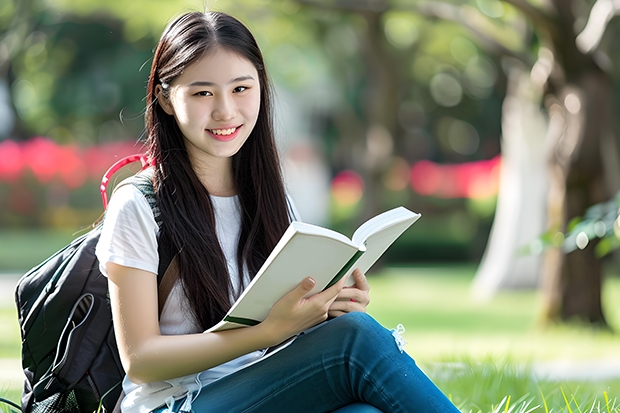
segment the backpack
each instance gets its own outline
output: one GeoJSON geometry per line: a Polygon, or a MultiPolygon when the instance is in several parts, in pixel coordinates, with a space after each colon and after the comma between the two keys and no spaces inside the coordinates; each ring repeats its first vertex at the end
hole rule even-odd
{"type": "MultiPolygon", "coordinates": [[[[101,234],[102,222],[75,240],[21,277],[17,284],[15,295],[22,341],[22,365],[25,376],[21,405],[24,412],[40,413],[71,412],[77,413],[113,410],[121,394],[121,383],[125,374],[120,359],[114,334],[108,291],[107,278],[99,271],[99,263],[95,255],[95,248],[101,234]]],[[[117,186],[132,184],[144,194],[153,211],[157,223],[161,228],[161,220],[152,184],[152,169],[145,169],[148,165],[143,155],[134,155],[117,161],[104,175],[101,187],[104,209],[107,205],[106,187],[112,175],[126,164],[138,160],[142,161],[142,171],[126,179],[117,186]]],[[[160,268],[167,268],[165,256],[160,256],[160,268]]],[[[160,287],[159,299],[165,301],[168,292],[162,292],[160,287]]],[[[162,285],[162,277],[158,276],[158,285],[162,285]]]]}

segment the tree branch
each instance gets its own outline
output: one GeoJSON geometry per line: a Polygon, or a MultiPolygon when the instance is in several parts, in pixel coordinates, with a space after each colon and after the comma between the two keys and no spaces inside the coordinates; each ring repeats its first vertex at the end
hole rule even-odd
{"type": "Polygon", "coordinates": [[[615,15],[620,14],[620,0],[597,0],[591,10],[586,26],[576,38],[576,44],[579,50],[583,53],[588,53],[593,51],[599,44],[604,34],[609,23],[615,15]]]}
{"type": "Polygon", "coordinates": [[[555,26],[553,23],[553,17],[539,8],[532,5],[529,1],[525,0],[501,0],[504,2],[511,5],[521,12],[525,16],[536,26],[542,28],[546,28],[550,30],[555,26]]]}
{"type": "Polygon", "coordinates": [[[465,12],[462,6],[455,6],[451,4],[438,2],[420,4],[416,11],[428,17],[435,17],[443,20],[455,22],[462,26],[472,34],[478,41],[481,46],[490,53],[495,54],[513,57],[531,66],[533,63],[531,56],[525,53],[520,53],[511,49],[505,45],[488,30],[483,23],[487,19],[474,8],[468,8],[465,12]]]}
{"type": "MultiPolygon", "coordinates": [[[[403,6],[390,6],[386,0],[340,0],[332,1],[310,0],[295,0],[300,4],[315,8],[331,10],[364,12],[368,11],[377,12],[383,12],[389,10],[409,11],[413,13],[420,13],[428,17],[435,17],[443,20],[455,22],[462,26],[472,34],[483,48],[493,54],[511,56],[531,66],[533,62],[529,54],[516,52],[508,47],[490,33],[483,23],[487,19],[473,7],[464,12],[463,6],[455,6],[451,4],[433,1],[419,5],[403,6]]],[[[518,3],[524,0],[510,0],[518,3]]]]}
{"type": "Polygon", "coordinates": [[[331,2],[327,2],[318,0],[296,0],[298,3],[313,7],[331,10],[350,11],[364,11],[383,12],[389,10],[390,6],[387,0],[338,0],[331,2]]]}

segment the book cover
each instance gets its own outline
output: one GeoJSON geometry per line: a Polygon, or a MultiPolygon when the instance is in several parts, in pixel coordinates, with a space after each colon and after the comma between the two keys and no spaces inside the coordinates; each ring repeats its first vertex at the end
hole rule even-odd
{"type": "Polygon", "coordinates": [[[367,221],[358,228],[350,239],[344,235],[330,229],[302,222],[292,222],[274,249],[252,281],[233,305],[223,320],[207,331],[218,331],[233,328],[255,325],[265,319],[274,303],[297,286],[305,277],[310,276],[316,280],[316,286],[307,296],[320,292],[330,286],[344,276],[348,277],[356,267],[365,273],[376,262],[396,239],[419,218],[420,214],[411,211],[403,207],[398,207],[378,215],[367,221]]]}

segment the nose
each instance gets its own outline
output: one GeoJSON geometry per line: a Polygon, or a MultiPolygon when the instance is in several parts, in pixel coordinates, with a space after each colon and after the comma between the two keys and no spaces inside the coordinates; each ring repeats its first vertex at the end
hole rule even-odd
{"type": "Polygon", "coordinates": [[[237,113],[236,105],[232,96],[220,95],[217,99],[212,114],[213,119],[219,121],[223,121],[230,120],[236,117],[237,113]]]}

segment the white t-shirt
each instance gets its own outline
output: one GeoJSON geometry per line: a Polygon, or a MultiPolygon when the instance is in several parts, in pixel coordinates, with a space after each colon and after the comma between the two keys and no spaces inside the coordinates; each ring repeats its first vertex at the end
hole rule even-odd
{"type": "MultiPolygon", "coordinates": [[[[96,255],[100,263],[101,272],[107,276],[105,265],[109,262],[146,271],[157,274],[159,262],[157,246],[158,227],[148,202],[142,193],[132,185],[125,185],[116,190],[107,208],[100,238],[96,248],[96,255]]],[[[123,389],[126,395],[121,407],[123,412],[148,412],[160,406],[170,397],[180,397],[228,374],[259,360],[264,354],[266,350],[258,350],[203,372],[160,382],[138,385],[132,382],[126,376],[123,382],[123,389]]],[[[241,228],[241,217],[238,197],[212,197],[216,221],[216,233],[227,262],[228,268],[236,295],[249,283],[249,277],[245,274],[244,285],[240,287],[236,259],[237,245],[241,228]]],[[[179,279],[173,287],[160,315],[160,330],[162,335],[175,335],[201,333],[185,296],[179,279]]],[[[293,219],[298,220],[297,212],[289,198],[293,219]]]]}

